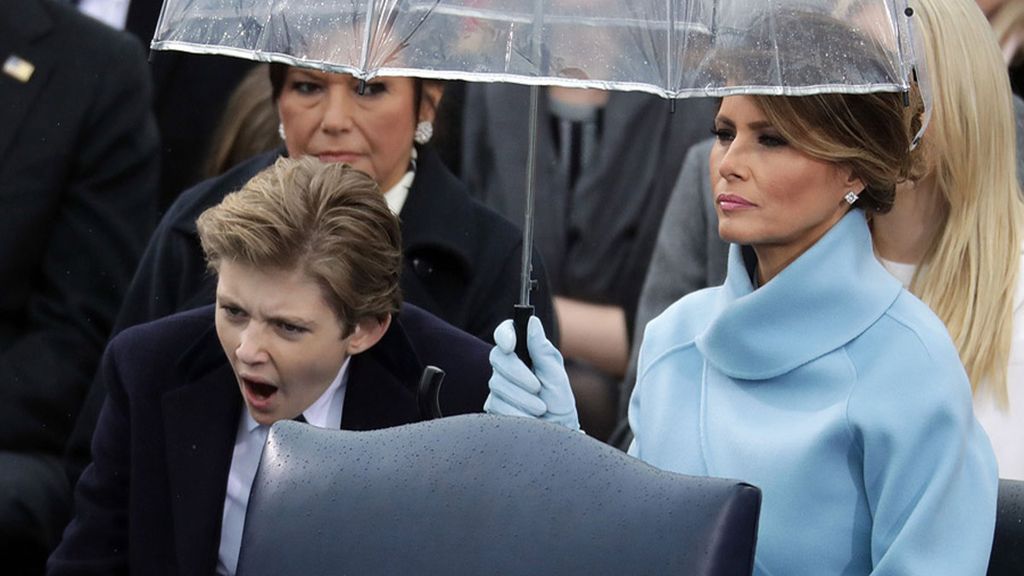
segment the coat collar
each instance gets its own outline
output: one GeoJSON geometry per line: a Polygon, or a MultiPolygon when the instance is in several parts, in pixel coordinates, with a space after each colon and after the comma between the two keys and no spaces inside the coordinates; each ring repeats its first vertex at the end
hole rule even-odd
{"type": "Polygon", "coordinates": [[[402,227],[403,255],[410,259],[422,252],[443,252],[462,268],[466,279],[473,277],[473,258],[468,249],[479,241],[479,234],[475,227],[474,204],[465,187],[444,165],[437,153],[428,147],[419,147],[418,152],[417,173],[400,216],[402,227]]]}
{"type": "Polygon", "coordinates": [[[846,344],[861,334],[882,316],[903,289],[898,281],[886,272],[874,256],[868,227],[863,211],[851,210],[815,244],[762,288],[754,290],[740,250],[750,250],[736,245],[730,247],[727,278],[720,291],[712,322],[696,339],[696,345],[711,365],[728,376],[740,379],[761,380],[779,376],[846,344]]]}
{"type": "Polygon", "coordinates": [[[162,401],[166,460],[176,554],[179,572],[183,574],[209,574],[215,571],[220,535],[221,515],[242,401],[232,371],[220,346],[213,322],[213,307],[209,306],[210,325],[180,358],[175,377],[185,384],[164,394],[162,401]]]}

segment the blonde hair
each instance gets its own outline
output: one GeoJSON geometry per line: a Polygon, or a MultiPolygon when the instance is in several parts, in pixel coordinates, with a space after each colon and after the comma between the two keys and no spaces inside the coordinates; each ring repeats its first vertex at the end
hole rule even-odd
{"type": "Polygon", "coordinates": [[[912,281],[910,290],[924,301],[943,320],[958,349],[975,393],[987,388],[1004,407],[1007,401],[1006,379],[1012,335],[1013,299],[1019,274],[1022,210],[1016,172],[1015,125],[1011,93],[1005,67],[990,26],[973,0],[916,0],[927,52],[934,99],[933,116],[924,140],[932,162],[931,172],[944,204],[944,220],[912,281]]]}
{"type": "Polygon", "coordinates": [[[228,195],[220,204],[205,211],[196,222],[203,250],[210,268],[216,271],[222,261],[240,262],[255,267],[289,270],[300,268],[321,285],[325,299],[333,308],[347,335],[359,321],[369,318],[381,319],[398,311],[400,304],[401,240],[398,220],[391,212],[373,179],[346,164],[323,163],[311,156],[298,159],[282,158],[255,176],[239,191],[228,195]]]}
{"type": "Polygon", "coordinates": [[[204,167],[204,177],[209,178],[222,174],[240,162],[265,151],[271,150],[283,144],[278,133],[279,122],[277,109],[272,99],[272,89],[265,63],[251,69],[231,94],[211,141],[210,149],[204,167]]]}

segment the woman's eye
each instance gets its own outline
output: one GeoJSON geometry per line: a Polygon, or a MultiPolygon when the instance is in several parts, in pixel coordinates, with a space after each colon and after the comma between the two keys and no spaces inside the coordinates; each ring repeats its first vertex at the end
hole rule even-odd
{"type": "Polygon", "coordinates": [[[304,95],[313,94],[320,90],[320,85],[314,82],[302,81],[294,81],[291,85],[291,89],[296,92],[304,95]]]}
{"type": "Polygon", "coordinates": [[[787,146],[788,142],[783,138],[779,136],[771,135],[763,135],[759,137],[759,142],[764,146],[769,148],[787,146]]]}
{"type": "MultiPolygon", "coordinates": [[[[362,96],[377,96],[386,92],[387,92],[387,85],[383,82],[368,82],[364,84],[362,96]]],[[[359,87],[357,83],[356,91],[359,92],[359,87]]]]}
{"type": "Polygon", "coordinates": [[[716,137],[718,141],[722,142],[726,142],[731,141],[735,138],[735,134],[730,130],[722,128],[715,128],[710,132],[716,137]]]}

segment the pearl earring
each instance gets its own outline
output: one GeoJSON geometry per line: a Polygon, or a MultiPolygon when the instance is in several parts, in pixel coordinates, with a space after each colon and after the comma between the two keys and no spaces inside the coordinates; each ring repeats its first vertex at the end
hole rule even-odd
{"type": "Polygon", "coordinates": [[[844,197],[844,198],[848,204],[853,205],[858,199],[859,195],[853,191],[849,191],[844,197]]]}
{"type": "Polygon", "coordinates": [[[284,123],[279,123],[278,129],[278,133],[281,140],[286,140],[286,136],[285,131],[283,124],[284,123]]]}
{"type": "Polygon", "coordinates": [[[415,128],[414,139],[415,143],[422,145],[428,143],[431,139],[433,135],[433,126],[431,122],[425,121],[420,121],[415,128]]]}

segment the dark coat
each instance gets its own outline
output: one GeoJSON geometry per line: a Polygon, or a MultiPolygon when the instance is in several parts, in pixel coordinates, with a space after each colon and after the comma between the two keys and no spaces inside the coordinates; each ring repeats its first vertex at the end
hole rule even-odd
{"type": "Polygon", "coordinates": [[[99,359],[132,274],[154,224],[158,170],[157,134],[150,110],[150,84],[142,48],[133,38],[76,12],[70,5],[44,0],[6,0],[0,3],[0,63],[15,55],[35,67],[27,83],[0,72],[0,374],[0,448],[60,454],[99,359]]]}
{"type": "MultiPolygon", "coordinates": [[[[496,325],[510,316],[518,298],[521,234],[513,225],[469,197],[464,187],[429,149],[420,149],[417,174],[400,217],[404,257],[404,266],[400,282],[405,300],[423,308],[451,324],[490,342],[496,325]]],[[[217,178],[206,181],[181,195],[164,217],[147,248],[119,316],[116,330],[214,302],[216,279],[207,271],[194,220],[206,209],[219,203],[228,193],[240,189],[251,177],[274,162],[284,150],[258,155],[217,178]]],[[[103,388],[94,384],[75,430],[69,457],[71,477],[75,477],[88,460],[88,444],[103,398],[103,388]]],[[[535,271],[540,283],[535,295],[537,314],[547,326],[554,326],[554,313],[542,265],[535,255],[535,271]]]]}
{"type": "MultiPolygon", "coordinates": [[[[129,329],[111,341],[98,374],[109,391],[93,441],[94,462],[88,467],[76,489],[75,516],[48,565],[48,574],[146,574],[211,575],[216,567],[224,499],[237,428],[243,404],[236,380],[216,335],[212,305],[129,329]]],[[[406,304],[381,341],[368,351],[352,357],[342,416],[342,429],[366,430],[419,422],[416,388],[424,365],[435,365],[446,371],[440,405],[446,415],[481,411],[487,392],[489,346],[417,308],[406,304]]]]}

